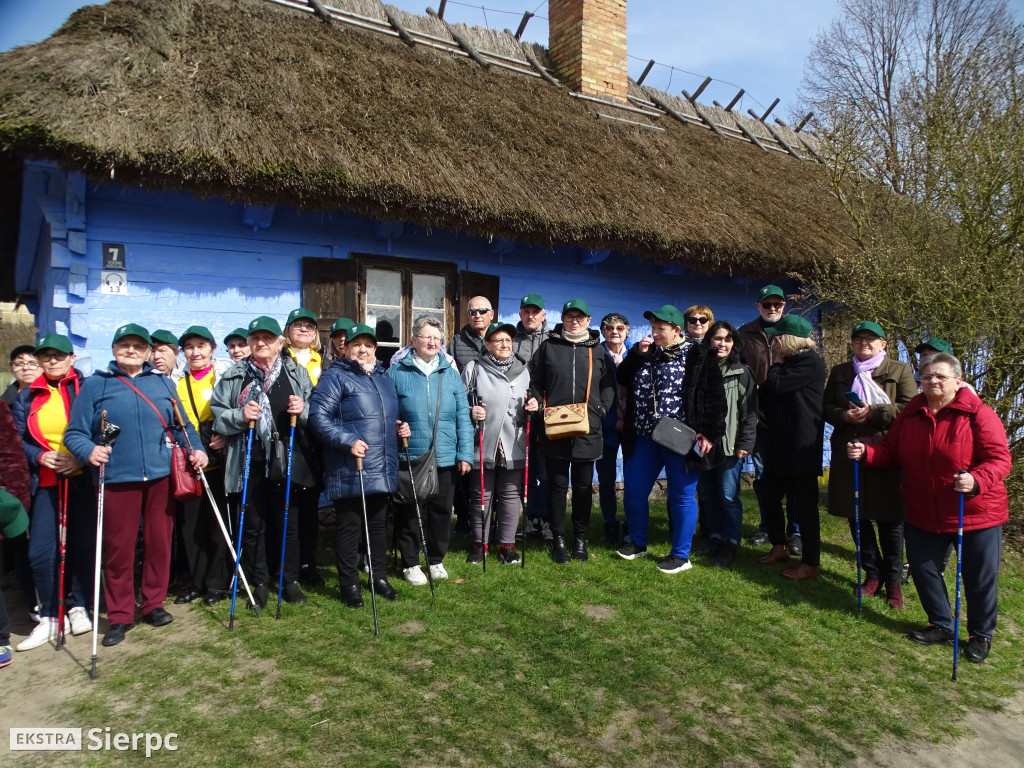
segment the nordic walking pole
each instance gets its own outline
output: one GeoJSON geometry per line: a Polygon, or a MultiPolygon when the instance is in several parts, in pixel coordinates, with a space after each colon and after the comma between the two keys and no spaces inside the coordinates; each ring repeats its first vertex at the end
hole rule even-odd
{"type": "Polygon", "coordinates": [[[526,524],[528,516],[528,499],[529,477],[530,419],[529,414],[526,423],[525,443],[526,443],[524,478],[523,505],[522,532],[522,544],[521,569],[525,569],[525,555],[527,546],[526,541],[526,524]]]}
{"type": "MultiPolygon", "coordinates": [[[[238,574],[240,566],[240,558],[242,550],[242,538],[244,526],[244,518],[247,501],[247,496],[253,434],[255,422],[249,420],[244,472],[242,496],[240,514],[237,549],[235,556],[234,574],[232,582],[232,601],[228,629],[232,631],[234,622],[238,579],[238,574]]],[[[259,606],[253,601],[254,609],[259,610],[259,606]]]]}
{"type": "Polygon", "coordinates": [[[479,451],[480,473],[480,497],[482,529],[483,561],[483,572],[486,573],[486,569],[490,526],[486,511],[485,496],[484,444],[484,421],[481,420],[479,430],[479,451]]]}
{"type": "Polygon", "coordinates": [[[415,478],[412,474],[412,467],[407,438],[402,438],[402,442],[406,457],[406,461],[410,468],[411,483],[415,508],[419,527],[422,548],[426,559],[428,580],[432,598],[435,597],[434,584],[429,562],[429,558],[420,508],[416,486],[415,478]]]}
{"type": "MultiPolygon", "coordinates": [[[[955,586],[954,639],[953,666],[951,680],[955,682],[957,678],[957,671],[959,648],[960,605],[961,593],[962,565],[963,530],[964,512],[964,493],[960,492],[959,497],[958,532],[956,581],[955,586]]],[[[957,472],[958,475],[967,473],[967,469],[962,469],[957,472]]]]}
{"type": "Polygon", "coordinates": [[[356,456],[356,462],[360,483],[360,487],[363,510],[364,527],[367,549],[367,563],[370,586],[375,635],[379,637],[379,624],[376,604],[372,558],[365,490],[363,474],[363,458],[356,456]]]}
{"type": "MultiPolygon", "coordinates": [[[[99,468],[99,482],[97,516],[97,525],[94,574],[94,600],[91,667],[90,674],[91,680],[96,678],[99,605],[100,593],[100,575],[102,547],[103,518],[105,490],[105,463],[100,463],[99,468]]],[[[100,427],[100,445],[112,446],[120,432],[120,427],[107,422],[107,411],[102,409],[100,427]]]]}
{"type": "Polygon", "coordinates": [[[855,512],[855,539],[857,570],[857,589],[858,613],[862,613],[862,583],[861,568],[862,564],[861,553],[860,503],[859,488],[859,462],[854,460],[854,490],[855,512]]]}
{"type": "MultiPolygon", "coordinates": [[[[204,472],[200,470],[195,470],[205,490],[214,516],[218,523],[232,559],[236,561],[236,552],[227,529],[221,516],[220,511],[204,472]]],[[[193,451],[193,447],[184,426],[184,420],[177,399],[171,398],[176,418],[182,430],[190,455],[193,451]]],[[[251,604],[255,607],[255,601],[243,570],[237,567],[236,573],[241,579],[251,604]]]]}
{"type": "Polygon", "coordinates": [[[65,644],[65,614],[64,587],[66,556],[67,530],[68,480],[66,476],[57,479],[58,501],[58,509],[59,555],[60,559],[58,595],[58,629],[55,650],[59,650],[65,644]]]}
{"type": "Polygon", "coordinates": [[[290,414],[290,430],[286,482],[286,493],[282,531],[282,538],[279,574],[279,583],[277,599],[277,606],[275,620],[280,620],[281,614],[281,606],[285,561],[285,556],[287,536],[287,527],[290,499],[291,478],[294,438],[297,414],[290,414]]]}

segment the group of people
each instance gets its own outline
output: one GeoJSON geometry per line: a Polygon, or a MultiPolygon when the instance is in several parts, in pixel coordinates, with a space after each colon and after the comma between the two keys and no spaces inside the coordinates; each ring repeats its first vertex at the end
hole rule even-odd
{"type": "Polygon", "coordinates": [[[453,508],[470,540],[467,563],[517,564],[516,531],[523,504],[526,530],[550,540],[550,556],[555,563],[587,562],[595,468],[606,543],[627,561],[648,556],[649,494],[665,473],[671,549],[656,565],[666,575],[688,571],[698,524],[707,540],[705,552],[716,566],[731,567],[741,541],[740,472],[752,460],[767,565],[785,563],[781,576],[800,582],[820,575],[818,493],[825,421],[833,425],[828,511],[848,518],[866,578],[857,590],[902,609],[903,540],[929,625],[909,637],[926,645],[948,641],[953,620],[941,575],[947,546],[956,528],[957,494],[965,498],[964,549],[970,660],[985,660],[996,622],[996,586],[1009,461],[1005,432],[995,415],[963,381],[959,363],[940,339],[921,349],[920,395],[911,366],[887,355],[885,332],[875,321],[860,322],[851,332],[852,359],[827,373],[806,318],[785,313],[785,292],[770,284],[757,294],[758,318],[738,328],[698,304],[681,311],[670,304],[644,312],[651,333],[631,344],[629,321],[620,313],[607,314],[594,330],[588,302],[576,297],[561,306],[560,321],[549,330],[543,298],[534,292],[521,298],[519,324],[498,323],[486,296],[469,300],[466,323],[445,347],[445,324],[429,314],[415,319],[408,344],[382,363],[374,327],[340,317],[330,328],[329,349],[321,350],[317,316],[302,307],[291,312],[283,329],[273,317],[259,316],[223,339],[232,361],[214,360],[217,343],[207,327],[194,325],[178,336],[128,323],[115,330],[110,365],[87,378],[77,369],[70,339],[49,333],[33,348],[15,350],[12,435],[0,443],[22,445],[32,485],[22,502],[32,515],[19,575],[37,607],[39,624],[17,650],[39,647],[64,632],[89,632],[96,545],[96,487],[101,477],[106,510],[101,543],[109,626],[102,644],[119,644],[135,622],[135,540],[142,531],[141,615],[155,627],[174,620],[164,608],[172,567],[183,586],[176,603],[227,598],[236,571],[226,530],[239,531],[240,564],[258,610],[272,599],[304,604],[302,586],[324,586],[316,559],[321,493],[335,505],[335,564],[342,601],[362,608],[361,569],[377,596],[397,599],[385,566],[387,510],[392,510],[402,577],[412,586],[445,579],[453,508]],[[176,504],[172,453],[185,446],[192,469],[203,474],[206,494],[176,504]],[[615,480],[622,448],[624,524],[619,522],[615,480]],[[121,427],[116,441],[104,439],[110,423],[121,427]],[[854,461],[864,464],[854,484],[854,461]]]}

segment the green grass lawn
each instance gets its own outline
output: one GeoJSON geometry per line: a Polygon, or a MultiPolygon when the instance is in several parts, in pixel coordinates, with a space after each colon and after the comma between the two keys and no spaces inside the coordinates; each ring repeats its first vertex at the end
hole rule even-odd
{"type": "MultiPolygon", "coordinates": [[[[862,617],[856,614],[854,553],[846,522],[823,514],[823,574],[817,582],[791,583],[755,560],[764,551],[743,548],[733,570],[719,570],[697,555],[694,570],[670,576],[658,572],[652,559],[624,562],[599,543],[600,515],[595,511],[591,562],[558,567],[532,539],[525,569],[489,562],[487,570],[465,564],[465,546],[456,545],[446,560],[451,579],[437,584],[437,598],[392,576],[401,596],[397,602],[378,601],[381,635],[375,638],[368,592],[365,610],[349,610],[336,599],[336,578],[304,606],[283,605],[281,621],[240,610],[233,633],[226,630],[228,604],[187,609],[202,620],[196,641],[168,643],[159,630],[137,629],[125,641],[141,653],[101,648],[100,677],[64,713],[77,724],[115,724],[120,731],[177,732],[179,749],[153,758],[165,763],[220,766],[745,766],[840,765],[886,738],[939,738],[956,733],[965,707],[995,707],[1022,682],[1024,656],[1017,622],[1022,610],[1022,563],[1008,553],[1001,585],[1000,625],[989,661],[980,666],[962,662],[957,684],[950,681],[952,649],[918,647],[904,639],[905,632],[926,622],[912,587],[906,587],[907,609],[893,612],[881,598],[866,599],[862,617]]],[[[64,765],[144,759],[142,753],[60,753],[64,765]]],[[[652,503],[651,552],[667,554],[664,503],[652,503]]],[[[745,536],[757,525],[756,507],[746,491],[745,536]]]]}

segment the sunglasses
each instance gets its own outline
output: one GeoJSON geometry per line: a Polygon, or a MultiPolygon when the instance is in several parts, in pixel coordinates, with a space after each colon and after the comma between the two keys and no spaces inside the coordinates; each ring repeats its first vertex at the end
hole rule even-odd
{"type": "Polygon", "coordinates": [[[58,362],[62,362],[70,356],[66,353],[58,351],[50,352],[43,351],[37,354],[37,359],[42,363],[48,362],[54,360],[58,362]]]}
{"type": "Polygon", "coordinates": [[[766,309],[773,310],[780,309],[785,306],[785,302],[772,302],[768,303],[762,303],[761,306],[766,309]]]}
{"type": "Polygon", "coordinates": [[[470,317],[478,315],[485,315],[491,312],[492,310],[488,308],[472,308],[467,310],[467,313],[470,317]]]}
{"type": "Polygon", "coordinates": [[[705,316],[698,316],[696,317],[690,317],[686,318],[686,322],[690,324],[705,324],[709,322],[709,318],[705,316]]]}

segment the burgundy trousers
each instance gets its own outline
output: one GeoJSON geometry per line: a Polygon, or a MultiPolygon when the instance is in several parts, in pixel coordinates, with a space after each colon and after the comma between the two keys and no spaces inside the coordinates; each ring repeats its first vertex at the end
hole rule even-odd
{"type": "Polygon", "coordinates": [[[108,619],[111,624],[132,624],[135,612],[134,567],[135,547],[141,521],[144,544],[142,583],[142,610],[143,616],[163,605],[167,597],[174,516],[170,478],[165,477],[156,480],[110,484],[105,485],[103,532],[103,553],[105,580],[105,591],[108,619]]]}

